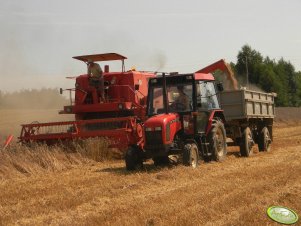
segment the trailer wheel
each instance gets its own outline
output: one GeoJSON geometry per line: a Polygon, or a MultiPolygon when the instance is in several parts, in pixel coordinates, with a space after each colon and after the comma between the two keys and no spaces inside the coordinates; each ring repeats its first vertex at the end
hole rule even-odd
{"type": "Polygon", "coordinates": [[[183,164],[186,166],[191,166],[192,168],[196,168],[199,164],[199,151],[197,145],[194,143],[189,143],[184,146],[183,155],[183,164]]]}
{"type": "Polygon", "coordinates": [[[258,147],[260,152],[266,152],[270,150],[270,146],[271,140],[269,131],[267,127],[263,127],[261,131],[260,131],[258,143],[258,147]]]}
{"type": "Polygon", "coordinates": [[[143,164],[142,157],[141,159],[138,147],[136,147],[130,146],[127,151],[125,157],[125,159],[126,169],[130,171],[142,168],[143,164]]]}
{"type": "Polygon", "coordinates": [[[218,161],[222,161],[226,158],[227,150],[226,138],[226,134],[225,130],[224,125],[220,120],[213,120],[212,127],[208,137],[209,144],[210,146],[209,147],[212,154],[212,160],[218,161]]]}
{"type": "Polygon", "coordinates": [[[249,127],[246,127],[243,132],[241,144],[240,146],[240,150],[241,156],[246,157],[248,157],[253,154],[253,150],[252,148],[254,144],[254,142],[253,138],[252,133],[249,127]]]}

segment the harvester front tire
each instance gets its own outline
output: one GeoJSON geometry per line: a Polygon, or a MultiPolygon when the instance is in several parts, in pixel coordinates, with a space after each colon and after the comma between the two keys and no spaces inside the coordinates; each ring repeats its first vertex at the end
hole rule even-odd
{"type": "Polygon", "coordinates": [[[142,168],[143,164],[143,162],[140,156],[139,149],[136,147],[129,147],[126,153],[125,158],[126,169],[129,171],[140,169],[142,168]]]}
{"type": "Polygon", "coordinates": [[[252,133],[249,127],[246,127],[243,132],[242,139],[240,147],[240,150],[241,156],[246,157],[248,157],[253,154],[253,148],[252,148],[254,143],[252,133]]]}
{"type": "Polygon", "coordinates": [[[267,127],[263,127],[261,131],[260,131],[258,143],[258,147],[260,152],[267,152],[271,149],[270,148],[271,139],[269,131],[267,127]]]}
{"type": "Polygon", "coordinates": [[[193,168],[197,168],[199,164],[199,151],[197,145],[194,143],[189,143],[184,146],[183,155],[183,164],[186,166],[191,166],[193,168]]]}
{"type": "Polygon", "coordinates": [[[209,143],[209,148],[212,154],[211,160],[218,161],[218,162],[223,161],[226,157],[227,153],[226,134],[223,122],[222,122],[219,120],[214,119],[212,123],[212,127],[209,133],[208,139],[209,143]]]}

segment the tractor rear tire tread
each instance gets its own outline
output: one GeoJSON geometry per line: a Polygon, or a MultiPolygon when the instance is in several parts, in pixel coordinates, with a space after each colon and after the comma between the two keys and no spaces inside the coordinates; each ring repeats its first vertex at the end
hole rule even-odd
{"type": "Polygon", "coordinates": [[[219,119],[213,119],[212,126],[212,127],[209,133],[208,138],[209,144],[209,148],[212,153],[212,155],[210,159],[208,156],[208,159],[220,162],[225,160],[227,153],[226,133],[225,128],[223,122],[219,119]]]}

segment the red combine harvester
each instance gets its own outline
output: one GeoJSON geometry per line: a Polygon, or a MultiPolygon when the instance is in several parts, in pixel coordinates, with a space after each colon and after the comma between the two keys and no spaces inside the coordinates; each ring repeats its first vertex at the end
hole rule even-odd
{"type": "Polygon", "coordinates": [[[124,61],[127,57],[114,53],[108,53],[102,54],[78,56],[72,58],[85,62],[96,62],[120,60],[122,64],[122,68],[121,72],[109,72],[109,65],[105,65],[103,74],[104,78],[104,91],[105,101],[101,100],[97,82],[93,81],[88,74],[84,74],[76,77],[75,88],[67,89],[70,93],[70,106],[64,106],[64,110],[60,111],[60,114],[75,114],[75,121],[23,124],[19,140],[24,143],[29,142],[44,142],[48,144],[56,143],[59,140],[63,141],[75,139],[81,139],[95,137],[108,137],[114,141],[111,146],[124,150],[133,145],[143,148],[143,125],[146,115],[146,103],[148,88],[148,79],[154,77],[154,73],[134,71],[136,70],[125,71],[124,61]],[[75,93],[75,100],[72,100],[73,92],[75,93]]]}

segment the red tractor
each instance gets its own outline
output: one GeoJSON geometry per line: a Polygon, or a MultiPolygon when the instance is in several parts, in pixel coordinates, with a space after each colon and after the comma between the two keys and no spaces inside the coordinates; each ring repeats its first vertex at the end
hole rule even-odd
{"type": "Polygon", "coordinates": [[[44,142],[48,144],[56,143],[59,140],[63,141],[81,138],[81,139],[93,137],[107,137],[113,140],[111,147],[116,147],[122,150],[126,149],[132,145],[143,148],[143,123],[146,117],[146,105],[148,80],[156,75],[153,73],[134,71],[136,70],[125,71],[124,61],[127,57],[114,53],[101,54],[80,56],[72,57],[78,60],[85,62],[98,62],[119,60],[123,63],[121,72],[110,72],[108,65],[105,65],[103,74],[105,87],[104,92],[105,100],[101,100],[97,82],[92,81],[89,75],[85,74],[76,77],[75,88],[67,89],[70,93],[70,105],[64,106],[64,110],[60,111],[60,114],[75,114],[75,121],[44,123],[35,123],[22,125],[21,134],[19,138],[22,143],[31,141],[44,142]],[[73,101],[73,91],[75,98],[73,101]]]}
{"type": "Polygon", "coordinates": [[[145,144],[143,152],[131,147],[126,154],[126,168],[130,171],[141,166],[144,159],[152,158],[155,165],[166,164],[169,160],[168,156],[175,154],[180,156],[184,165],[188,165],[193,167],[197,167],[200,156],[207,161],[211,160],[220,161],[224,159],[226,155],[226,136],[224,124],[225,118],[217,97],[217,92],[223,89],[220,83],[216,84],[214,78],[211,74],[196,72],[198,73],[170,75],[163,74],[149,80],[149,87],[147,105],[147,114],[148,118],[144,124],[144,132],[145,144]]]}

